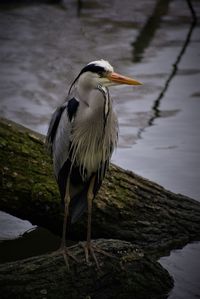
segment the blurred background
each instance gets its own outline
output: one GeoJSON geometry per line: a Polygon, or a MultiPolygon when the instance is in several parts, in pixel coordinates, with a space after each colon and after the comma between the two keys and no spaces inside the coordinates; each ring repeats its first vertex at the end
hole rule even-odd
{"type": "MultiPolygon", "coordinates": [[[[50,118],[56,106],[64,101],[70,84],[84,65],[91,61],[103,58],[109,61],[117,71],[125,75],[132,76],[144,83],[142,87],[132,87],[122,86],[110,88],[119,120],[119,145],[112,158],[112,162],[158,183],[173,192],[180,193],[200,201],[200,137],[199,133],[200,123],[200,89],[199,85],[200,75],[200,27],[196,24],[187,0],[143,0],[139,1],[119,0],[78,0],[48,1],[0,1],[0,116],[10,119],[43,134],[46,134],[50,118]]],[[[57,246],[59,240],[44,229],[32,226],[29,222],[20,220],[0,211],[0,248],[1,262],[17,259],[47,251],[57,246]]],[[[200,243],[193,243],[180,250],[173,251],[169,257],[165,257],[160,260],[161,264],[166,267],[175,280],[175,286],[170,295],[169,299],[189,299],[200,298],[200,288],[198,278],[200,266],[200,243]]],[[[200,13],[200,1],[193,0],[192,4],[197,18],[200,13]]]]}

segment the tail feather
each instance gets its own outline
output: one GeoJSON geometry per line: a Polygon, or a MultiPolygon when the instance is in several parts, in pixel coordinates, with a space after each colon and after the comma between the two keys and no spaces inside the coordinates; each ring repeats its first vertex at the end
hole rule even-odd
{"type": "MultiPolygon", "coordinates": [[[[87,208],[87,195],[88,191],[91,181],[92,176],[85,182],[83,181],[79,171],[79,168],[75,167],[71,169],[70,178],[70,195],[71,199],[69,209],[69,222],[73,224],[74,223],[81,217],[87,208]]],[[[71,163],[69,159],[64,163],[64,164],[59,173],[58,178],[58,183],[60,191],[62,203],[64,203],[64,196],[65,198],[67,180],[69,173],[71,165],[71,163]]],[[[100,168],[99,172],[101,175],[100,177],[98,173],[92,175],[96,175],[93,191],[94,197],[95,197],[102,183],[102,180],[105,174],[106,166],[106,164],[103,168],[103,174],[102,172],[102,168],[100,168]]]]}
{"type": "Polygon", "coordinates": [[[88,188],[84,188],[84,190],[73,197],[70,202],[70,221],[72,224],[76,222],[83,214],[87,208],[87,192],[88,188]]]}
{"type": "MultiPolygon", "coordinates": [[[[88,189],[90,184],[90,180],[89,180],[81,191],[72,198],[70,202],[70,219],[72,224],[76,222],[83,214],[87,208],[87,197],[88,189]]],[[[100,181],[96,175],[96,177],[93,192],[95,197],[101,186],[102,182],[101,178],[100,181]]]]}

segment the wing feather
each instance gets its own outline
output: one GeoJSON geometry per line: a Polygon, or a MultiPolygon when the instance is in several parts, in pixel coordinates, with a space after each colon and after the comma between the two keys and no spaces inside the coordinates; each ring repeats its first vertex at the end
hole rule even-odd
{"type": "Polygon", "coordinates": [[[59,123],[63,112],[66,107],[66,104],[57,108],[53,114],[50,122],[48,130],[46,139],[46,143],[52,154],[53,148],[53,144],[59,123]]]}
{"type": "Polygon", "coordinates": [[[51,152],[53,158],[54,170],[55,175],[58,180],[59,171],[60,172],[64,164],[69,158],[69,151],[71,136],[72,123],[77,111],[79,102],[75,98],[71,98],[59,107],[56,110],[53,114],[50,123],[47,135],[47,144],[51,152]]]}

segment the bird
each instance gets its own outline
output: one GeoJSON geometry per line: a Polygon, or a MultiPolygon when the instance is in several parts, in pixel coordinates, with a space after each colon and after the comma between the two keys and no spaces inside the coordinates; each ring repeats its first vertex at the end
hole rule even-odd
{"type": "Polygon", "coordinates": [[[91,62],[84,66],[69,88],[67,96],[63,104],[58,107],[53,114],[48,129],[46,141],[52,157],[54,173],[59,189],[62,202],[64,206],[64,217],[63,224],[62,239],[60,248],[63,253],[67,265],[68,263],[67,256],[72,256],[66,246],[66,233],[67,225],[75,223],[87,209],[88,214],[87,219],[87,238],[84,246],[86,263],[89,263],[89,254],[95,261],[98,268],[99,266],[95,253],[95,247],[91,241],[91,230],[92,204],[95,197],[100,188],[106,172],[108,168],[113,151],[117,147],[118,133],[118,122],[116,114],[113,108],[113,104],[108,87],[121,84],[134,85],[141,85],[142,83],[134,79],[115,72],[113,67],[107,60],[100,59],[91,62]]]}

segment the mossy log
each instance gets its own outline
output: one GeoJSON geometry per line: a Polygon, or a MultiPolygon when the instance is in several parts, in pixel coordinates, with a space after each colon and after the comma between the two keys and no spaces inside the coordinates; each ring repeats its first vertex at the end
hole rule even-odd
{"type": "MultiPolygon", "coordinates": [[[[175,194],[166,190],[162,187],[155,183],[145,179],[129,171],[126,171],[114,165],[111,165],[100,190],[94,202],[92,229],[93,238],[115,238],[130,241],[144,249],[148,250],[154,250],[159,256],[162,249],[173,249],[176,245],[181,246],[193,240],[200,240],[200,234],[199,228],[200,222],[200,204],[192,199],[179,194],[175,194]]],[[[0,122],[0,159],[1,171],[0,175],[1,185],[1,190],[0,209],[23,219],[26,219],[37,225],[44,227],[57,234],[61,234],[63,215],[63,207],[61,206],[60,197],[53,173],[52,164],[48,154],[44,145],[44,136],[40,135],[12,122],[2,119],[0,122]]],[[[80,221],[71,227],[71,237],[75,240],[84,240],[86,232],[86,217],[82,217],[80,221]]]]}
{"type": "Polygon", "coordinates": [[[83,248],[78,244],[68,249],[82,262],[78,263],[70,259],[70,271],[67,271],[62,255],[50,254],[31,258],[21,261],[0,265],[0,278],[1,298],[6,299],[21,298],[26,299],[36,298],[61,299],[65,298],[70,299],[103,299],[113,299],[117,298],[122,299],[128,298],[145,299],[161,299],[167,298],[167,294],[172,286],[172,280],[166,271],[159,264],[144,256],[142,252],[126,241],[106,240],[99,239],[94,243],[113,255],[115,255],[116,259],[109,258],[101,255],[97,255],[101,267],[98,271],[92,263],[89,267],[84,261],[83,248]]]}
{"type": "MultiPolygon", "coordinates": [[[[167,272],[154,260],[170,250],[182,246],[188,242],[200,239],[200,203],[184,196],[167,191],[162,187],[133,173],[112,165],[94,202],[92,229],[92,235],[101,245],[105,250],[113,252],[117,259],[112,259],[100,257],[102,265],[101,273],[94,272],[94,265],[86,267],[80,252],[80,246],[76,245],[71,249],[75,255],[79,255],[82,262],[76,265],[73,261],[70,274],[66,271],[62,256],[47,255],[31,258],[27,260],[4,264],[0,266],[0,282],[1,288],[8,298],[13,298],[14,291],[19,298],[117,298],[128,298],[135,294],[134,298],[164,298],[172,285],[172,281],[167,272]],[[102,297],[103,290],[107,295],[102,297]],[[124,241],[111,240],[109,239],[117,239],[124,241]],[[12,284],[12,288],[7,287],[12,284]]],[[[33,223],[44,227],[57,234],[61,234],[63,212],[58,191],[52,171],[52,164],[44,146],[44,137],[7,120],[0,119],[0,128],[1,194],[0,209],[23,219],[27,219],[33,223]]],[[[81,220],[70,228],[69,237],[74,240],[84,240],[86,233],[86,215],[81,220]]]]}

